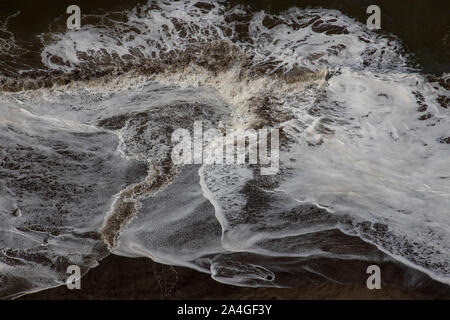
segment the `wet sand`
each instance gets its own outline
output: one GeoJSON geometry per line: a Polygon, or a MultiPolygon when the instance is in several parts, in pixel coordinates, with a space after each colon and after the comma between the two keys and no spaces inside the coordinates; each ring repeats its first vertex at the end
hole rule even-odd
{"type": "Polygon", "coordinates": [[[267,299],[271,300],[286,299],[375,299],[379,300],[386,299],[412,299],[423,298],[423,296],[400,289],[383,287],[379,290],[370,290],[365,287],[348,286],[331,283],[313,284],[298,288],[245,288],[221,284],[212,279],[209,275],[185,268],[179,267],[173,267],[156,263],[146,258],[128,258],[111,255],[102,261],[98,267],[91,270],[81,281],[81,290],[69,290],[64,286],[47,290],[24,296],[20,299],[29,300],[87,299],[85,300],[102,299],[211,299],[235,300],[240,299],[267,299]]]}

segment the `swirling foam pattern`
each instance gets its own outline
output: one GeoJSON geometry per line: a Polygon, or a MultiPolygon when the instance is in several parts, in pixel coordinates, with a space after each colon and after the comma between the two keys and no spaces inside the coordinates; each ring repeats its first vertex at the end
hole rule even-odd
{"type": "MultiPolygon", "coordinates": [[[[91,81],[17,93],[5,93],[0,96],[1,119],[0,200],[1,205],[0,276],[5,283],[0,292],[4,296],[56,285],[64,279],[63,266],[73,263],[90,268],[108,252],[98,232],[101,228],[112,253],[133,257],[146,256],[163,263],[186,266],[210,273],[218,281],[243,286],[283,286],[299,284],[302,276],[346,282],[349,276],[325,269],[326,258],[347,261],[399,261],[443,283],[450,284],[450,175],[448,171],[450,148],[449,91],[409,67],[408,57],[397,38],[369,31],[365,26],[335,10],[293,8],[276,16],[214,1],[185,0],[173,2],[150,2],[131,11],[90,17],[103,23],[83,26],[81,30],[43,36],[42,61],[49,69],[69,73],[79,70],[127,70],[131,73],[91,81]],[[258,167],[242,165],[198,165],[174,166],[170,160],[170,133],[177,128],[192,129],[195,120],[202,120],[205,128],[231,127],[238,128],[273,126],[281,130],[280,170],[275,176],[260,176],[258,167]],[[166,66],[144,74],[138,70],[150,66],[166,66]]],[[[441,83],[448,83],[448,76],[443,75],[441,83]]]]}

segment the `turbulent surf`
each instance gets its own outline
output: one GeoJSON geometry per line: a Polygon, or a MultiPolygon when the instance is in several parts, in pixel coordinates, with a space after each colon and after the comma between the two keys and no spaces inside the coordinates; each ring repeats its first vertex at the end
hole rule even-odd
{"type": "MultiPolygon", "coordinates": [[[[449,73],[439,78],[429,78],[414,68],[399,38],[369,30],[366,26],[336,10],[292,8],[277,15],[216,1],[183,0],[172,2],[151,2],[128,11],[89,16],[89,22],[77,30],[42,34],[41,68],[34,68],[4,59],[1,65],[0,122],[0,297],[11,297],[64,284],[67,265],[80,265],[85,273],[110,253],[131,257],[147,257],[165,264],[185,266],[209,273],[216,281],[241,286],[299,286],[308,281],[335,281],[341,283],[364,283],[367,262],[391,266],[392,273],[386,277],[394,286],[415,287],[428,278],[450,285],[450,174],[447,166],[450,155],[449,73]],[[277,128],[280,132],[279,171],[274,175],[261,175],[259,165],[196,164],[188,165],[173,164],[171,134],[180,127],[191,131],[195,121],[202,121],[204,128],[245,129],[277,128]]],[[[17,55],[21,45],[5,29],[0,44],[1,57],[17,55]]]]}

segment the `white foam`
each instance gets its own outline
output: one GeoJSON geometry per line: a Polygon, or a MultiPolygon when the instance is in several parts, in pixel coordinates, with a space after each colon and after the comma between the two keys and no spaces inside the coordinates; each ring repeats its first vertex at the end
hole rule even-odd
{"type": "MultiPolygon", "coordinates": [[[[204,166],[184,171],[168,189],[152,198],[142,199],[136,219],[124,230],[114,253],[129,256],[147,256],[164,263],[189,266],[213,274],[217,280],[238,285],[274,285],[263,276],[273,274],[269,267],[242,262],[236,251],[273,257],[329,257],[343,259],[369,259],[363,250],[345,239],[342,246],[347,252],[337,252],[332,242],[338,229],[371,243],[396,259],[423,271],[439,281],[449,283],[450,241],[450,179],[448,173],[449,146],[438,141],[448,135],[449,113],[435,100],[448,92],[409,68],[398,42],[370,31],[363,25],[335,10],[294,8],[277,16],[270,16],[263,12],[249,13],[243,8],[228,9],[224,4],[208,1],[214,7],[207,12],[194,6],[196,1],[159,2],[154,10],[135,9],[127,13],[128,23],[114,22],[115,28],[84,25],[82,30],[55,35],[42,52],[42,60],[49,68],[67,71],[85,67],[105,52],[125,60],[158,57],[172,51],[181,52],[191,45],[201,46],[214,40],[230,41],[249,57],[252,67],[271,63],[269,72],[307,67],[323,75],[314,81],[288,83],[270,76],[241,77],[239,65],[216,74],[192,65],[184,69],[141,78],[119,77],[112,83],[77,84],[2,96],[1,107],[6,111],[12,104],[29,117],[38,115],[44,130],[91,130],[100,120],[125,114],[131,118],[118,130],[104,130],[121,138],[121,155],[150,162],[164,157],[168,150],[167,140],[160,144],[151,136],[166,125],[185,124],[189,129],[198,115],[190,112],[192,104],[203,105],[210,124],[230,115],[232,126],[244,126],[257,117],[251,110],[252,98],[269,97],[294,117],[277,124],[293,140],[280,151],[280,174],[261,181],[251,168],[243,166],[204,166]],[[244,16],[249,21],[249,40],[238,32],[240,21],[231,18],[231,14],[244,16]],[[137,137],[142,124],[136,115],[145,112],[151,117],[142,137],[137,137]],[[161,108],[185,104],[187,109],[180,108],[165,119],[161,108]],[[266,17],[279,19],[283,23],[269,29],[263,22],[266,17]],[[312,26],[320,17],[329,27],[320,31],[320,25],[312,26]],[[312,237],[316,234],[325,240],[316,243],[312,237]],[[65,64],[56,63],[52,57],[59,57],[65,64]],[[430,112],[431,118],[418,120],[430,112]]],[[[4,195],[1,203],[14,210],[14,197],[4,195]]],[[[38,125],[31,121],[19,125],[33,131],[38,125]]],[[[31,246],[38,235],[34,234],[22,246],[31,246]]],[[[8,218],[6,226],[13,226],[16,218],[8,218]]],[[[16,241],[17,233],[10,237],[16,241]]]]}

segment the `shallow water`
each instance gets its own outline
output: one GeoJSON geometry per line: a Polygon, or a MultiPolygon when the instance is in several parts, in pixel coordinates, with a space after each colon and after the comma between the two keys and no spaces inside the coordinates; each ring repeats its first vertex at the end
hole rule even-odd
{"type": "Polygon", "coordinates": [[[450,284],[450,177],[447,170],[450,153],[448,72],[445,54],[431,64],[406,49],[401,37],[368,30],[364,24],[334,9],[294,7],[274,14],[250,8],[211,1],[186,0],[174,2],[155,2],[112,14],[94,14],[79,31],[48,32],[41,35],[38,46],[25,47],[4,25],[5,36],[0,44],[3,57],[39,50],[39,58],[4,60],[2,68],[4,90],[0,96],[1,120],[1,254],[2,297],[63,284],[67,264],[79,264],[86,270],[110,252],[131,257],[145,256],[166,264],[183,265],[211,274],[216,281],[243,286],[277,286],[302,285],[298,277],[356,283],[366,276],[364,268],[358,275],[353,264],[398,262],[404,276],[388,284],[412,289],[429,278],[445,284],[450,284]],[[280,169],[275,176],[262,176],[258,165],[174,165],[171,160],[171,133],[179,127],[192,131],[194,121],[202,121],[205,128],[278,128],[281,133],[280,169]],[[339,268],[328,267],[329,261],[339,261],[339,268]],[[432,78],[424,71],[440,69],[432,78]]]}

